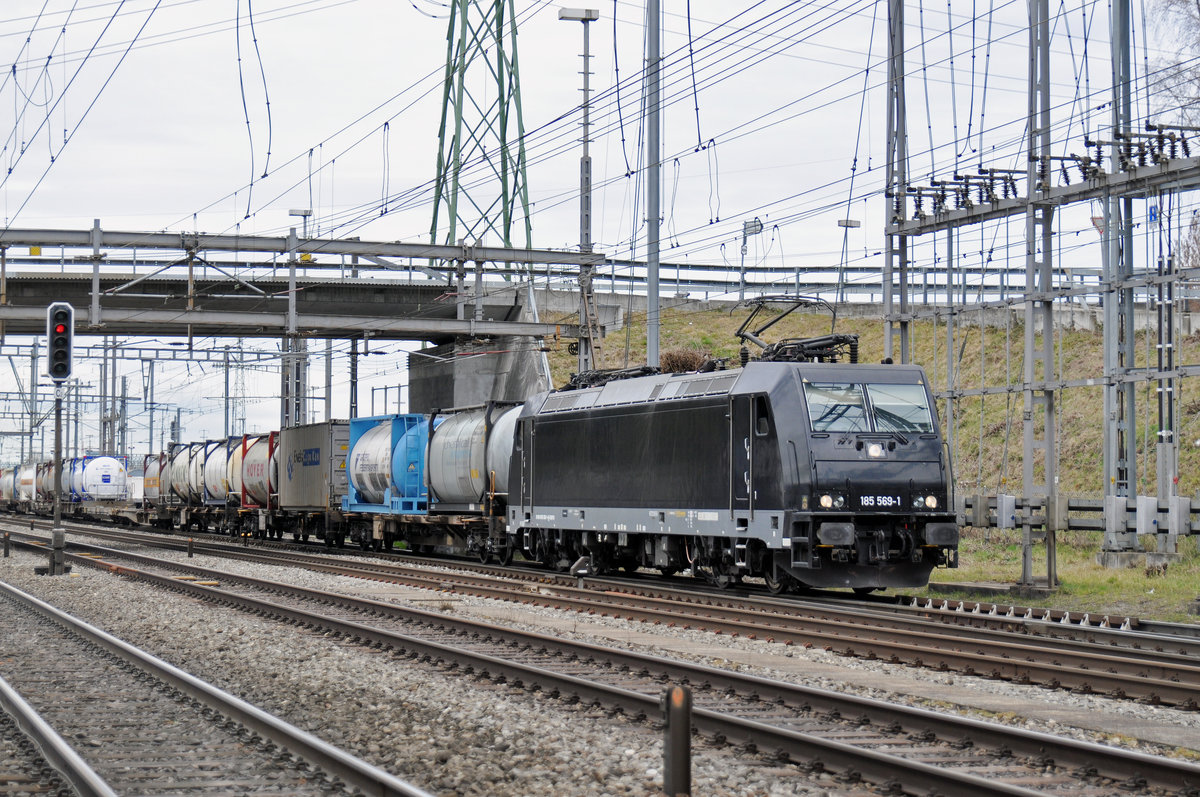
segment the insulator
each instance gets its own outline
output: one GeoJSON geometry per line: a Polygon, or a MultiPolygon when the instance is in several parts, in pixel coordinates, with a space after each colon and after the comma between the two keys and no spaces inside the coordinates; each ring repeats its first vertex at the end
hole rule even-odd
{"type": "Polygon", "coordinates": [[[851,364],[858,364],[858,346],[859,346],[857,338],[855,338],[849,342],[849,356],[851,364]]]}
{"type": "Polygon", "coordinates": [[[747,365],[750,359],[750,354],[749,350],[746,346],[742,346],[739,351],[739,358],[740,364],[744,367],[747,365]]]}
{"type": "Polygon", "coordinates": [[[1060,163],[1060,169],[1064,184],[1066,185],[1070,185],[1070,177],[1065,162],[1060,163]]]}
{"type": "Polygon", "coordinates": [[[1180,135],[1180,142],[1185,157],[1190,157],[1190,147],[1186,136],[1180,135]]]}
{"type": "Polygon", "coordinates": [[[1144,141],[1138,141],[1138,166],[1147,166],[1147,154],[1148,156],[1147,148],[1144,141]]]}
{"type": "Polygon", "coordinates": [[[1086,156],[1080,157],[1073,154],[1072,157],[1079,168],[1081,176],[1081,179],[1086,180],[1090,178],[1090,159],[1086,156]]]}
{"type": "Polygon", "coordinates": [[[1169,157],[1172,159],[1176,159],[1178,155],[1178,140],[1175,134],[1173,132],[1169,138],[1169,157]]]}

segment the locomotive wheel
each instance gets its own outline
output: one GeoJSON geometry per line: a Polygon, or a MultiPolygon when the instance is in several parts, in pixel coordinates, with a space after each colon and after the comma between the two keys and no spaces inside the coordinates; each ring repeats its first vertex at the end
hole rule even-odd
{"type": "Polygon", "coordinates": [[[791,578],[785,575],[779,576],[773,573],[768,573],[764,575],[764,580],[769,593],[778,595],[790,591],[792,587],[791,578]]]}
{"type": "Polygon", "coordinates": [[[853,591],[856,595],[860,596],[864,596],[868,595],[877,590],[882,588],[874,587],[853,587],[853,591]]]}

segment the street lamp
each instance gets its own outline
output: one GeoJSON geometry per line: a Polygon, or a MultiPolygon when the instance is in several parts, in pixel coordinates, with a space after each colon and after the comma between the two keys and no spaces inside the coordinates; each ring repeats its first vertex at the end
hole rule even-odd
{"type": "Polygon", "coordinates": [[[289,209],[288,214],[290,216],[302,218],[302,236],[307,239],[308,235],[308,220],[313,214],[312,209],[289,209]]]}
{"type": "MultiPolygon", "coordinates": [[[[583,51],[582,152],[580,160],[580,252],[585,254],[593,251],[591,236],[591,160],[589,152],[590,128],[590,23],[599,19],[599,9],[561,8],[559,12],[559,20],[582,22],[583,26],[583,51]]],[[[580,374],[595,367],[593,347],[595,330],[592,321],[594,302],[592,287],[592,265],[583,265],[580,269],[580,326],[585,330],[579,341],[578,366],[580,374]]]]}

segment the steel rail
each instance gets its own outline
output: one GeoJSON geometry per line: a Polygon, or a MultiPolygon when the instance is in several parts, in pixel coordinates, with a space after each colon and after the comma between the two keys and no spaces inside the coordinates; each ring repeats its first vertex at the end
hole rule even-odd
{"type": "Polygon", "coordinates": [[[22,697],[6,680],[0,677],[0,707],[13,721],[21,732],[25,734],[37,748],[40,754],[62,779],[80,797],[116,797],[116,793],[48,723],[22,697]]]}
{"type": "MultiPolygon", "coordinates": [[[[4,582],[0,582],[0,592],[50,619],[138,669],[149,673],[201,703],[240,723],[252,731],[346,783],[369,794],[399,797],[433,797],[430,794],[242,700],[199,679],[184,671],[62,611],[47,603],[4,582]]],[[[77,561],[87,562],[86,557],[72,557],[77,561]]]]}

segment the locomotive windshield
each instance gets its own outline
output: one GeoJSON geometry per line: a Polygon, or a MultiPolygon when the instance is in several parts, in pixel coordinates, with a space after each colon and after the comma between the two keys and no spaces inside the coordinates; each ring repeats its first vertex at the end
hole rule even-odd
{"type": "Polygon", "coordinates": [[[870,431],[916,433],[933,433],[934,426],[925,388],[919,384],[890,384],[814,383],[805,381],[804,388],[813,432],[865,432],[870,431]]]}

